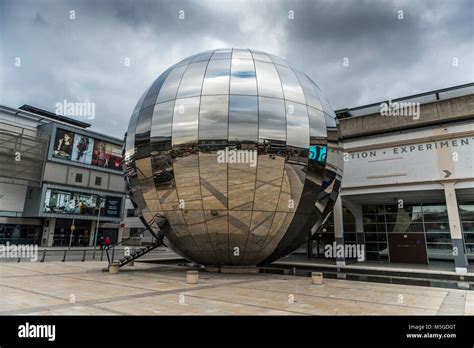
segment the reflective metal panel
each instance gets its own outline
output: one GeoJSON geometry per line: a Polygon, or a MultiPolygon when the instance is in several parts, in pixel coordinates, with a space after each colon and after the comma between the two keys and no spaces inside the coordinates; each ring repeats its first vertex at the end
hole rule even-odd
{"type": "Polygon", "coordinates": [[[198,121],[200,97],[193,97],[191,98],[176,99],[174,110],[173,122],[172,137],[173,146],[185,144],[197,144],[198,134],[198,121]]]}
{"type": "Polygon", "coordinates": [[[257,95],[257,90],[255,69],[253,60],[232,59],[231,68],[230,94],[257,95]]]}
{"type": "Polygon", "coordinates": [[[230,59],[219,59],[217,60],[213,60],[209,62],[206,72],[203,85],[202,95],[229,94],[230,72],[230,59]]]}
{"type": "MultiPolygon", "coordinates": [[[[323,112],[317,109],[311,108],[313,107],[308,106],[309,123],[310,129],[310,134],[311,140],[320,139],[326,139],[327,137],[326,121],[323,112]]],[[[313,144],[313,142],[310,143],[313,144]]]]}
{"type": "Polygon", "coordinates": [[[268,55],[264,52],[259,51],[251,50],[252,55],[254,60],[257,61],[269,62],[272,63],[272,61],[268,55]]]}
{"type": "Polygon", "coordinates": [[[306,75],[300,72],[295,71],[295,73],[303,89],[304,94],[307,105],[320,110],[323,110],[320,99],[319,98],[319,94],[316,88],[316,87],[309,79],[306,75]]]}
{"type": "Polygon", "coordinates": [[[190,64],[184,74],[182,78],[181,83],[178,90],[177,98],[181,98],[193,96],[199,96],[201,93],[202,84],[205,72],[208,62],[204,61],[190,64]]]}
{"type": "Polygon", "coordinates": [[[166,71],[156,79],[149,89],[145,97],[141,106],[141,109],[147,108],[153,106],[156,102],[158,94],[163,84],[169,75],[171,71],[171,69],[169,69],[166,71]]]}
{"type": "Polygon", "coordinates": [[[142,109],[139,114],[135,132],[136,158],[139,159],[144,157],[148,157],[150,152],[150,136],[151,122],[153,113],[154,105],[145,109],[142,109]]]}
{"type": "Polygon", "coordinates": [[[232,50],[230,49],[219,49],[215,51],[211,58],[211,60],[220,59],[230,59],[232,55],[232,50]]]}
{"type": "MultiPolygon", "coordinates": [[[[295,103],[290,102],[292,101],[286,101],[287,119],[287,147],[299,148],[303,149],[307,151],[309,144],[309,122],[307,109],[306,105],[295,103]]],[[[307,157],[304,156],[304,154],[298,154],[304,157],[300,159],[303,163],[307,162],[307,157]]]]}
{"type": "Polygon", "coordinates": [[[247,49],[233,49],[232,56],[233,59],[252,59],[252,56],[249,50],[247,49]]]}
{"type": "Polygon", "coordinates": [[[274,64],[256,61],[255,60],[256,74],[258,86],[258,92],[259,96],[273,97],[276,98],[283,99],[283,92],[281,82],[277,71],[274,64]]]}
{"type": "Polygon", "coordinates": [[[231,95],[229,103],[229,133],[228,138],[229,142],[236,144],[247,143],[256,143],[258,135],[258,108],[257,97],[247,96],[241,96],[231,95]]]}
{"type": "Polygon", "coordinates": [[[174,100],[177,94],[179,85],[181,81],[183,75],[188,65],[184,65],[173,69],[164,82],[159,92],[157,99],[157,103],[161,103],[165,101],[174,100]]]}
{"type": "Polygon", "coordinates": [[[192,62],[208,61],[211,57],[213,55],[214,51],[207,51],[202,53],[201,53],[195,56],[195,57],[192,62]]]}
{"type": "Polygon", "coordinates": [[[293,70],[282,66],[276,65],[277,69],[279,73],[283,88],[285,99],[299,103],[304,104],[306,103],[302,88],[293,70]]]}
{"type": "Polygon", "coordinates": [[[205,96],[201,97],[201,101],[199,121],[199,140],[210,140],[209,145],[222,143],[227,140],[228,132],[228,118],[229,108],[228,95],[223,95],[219,96],[205,96]]]}

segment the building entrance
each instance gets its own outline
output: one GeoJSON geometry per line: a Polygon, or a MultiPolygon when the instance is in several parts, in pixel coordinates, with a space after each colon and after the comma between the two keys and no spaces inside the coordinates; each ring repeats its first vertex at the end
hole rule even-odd
{"type": "MultiPolygon", "coordinates": [[[[75,219],[74,223],[75,229],[72,234],[71,246],[88,246],[90,237],[91,225],[91,221],[87,220],[79,220],[75,219]]],[[[72,219],[57,219],[56,221],[54,235],[53,246],[69,246],[70,241],[71,237],[71,233],[72,219]]]]}
{"type": "Polygon", "coordinates": [[[388,236],[388,240],[390,257],[390,261],[396,263],[403,263],[424,264],[428,263],[426,248],[426,242],[424,233],[390,233],[388,236]]]}

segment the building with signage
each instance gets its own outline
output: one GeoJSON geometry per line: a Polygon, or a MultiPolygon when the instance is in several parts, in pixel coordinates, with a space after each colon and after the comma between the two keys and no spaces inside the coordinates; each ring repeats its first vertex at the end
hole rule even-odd
{"type": "Polygon", "coordinates": [[[121,239],[119,235],[125,201],[125,188],[122,173],[122,140],[91,131],[88,123],[61,116],[27,105],[17,108],[0,105],[0,243],[10,242],[11,244],[32,243],[47,246],[91,246],[101,236],[109,236],[113,242],[121,239]]]}
{"type": "MultiPolygon", "coordinates": [[[[326,258],[327,245],[355,245],[363,247],[364,257],[359,260],[399,263],[424,264],[449,263],[460,273],[465,272],[469,264],[474,265],[474,83],[379,103],[337,111],[343,142],[341,150],[344,154],[344,174],[341,194],[332,217],[313,236],[310,242],[297,251],[309,258],[326,258]]],[[[344,265],[348,257],[339,255],[336,259],[338,264],[344,265]]]]}

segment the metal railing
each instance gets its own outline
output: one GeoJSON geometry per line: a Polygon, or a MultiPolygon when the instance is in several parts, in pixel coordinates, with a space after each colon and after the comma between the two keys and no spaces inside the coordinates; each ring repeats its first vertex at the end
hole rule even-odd
{"type": "Polygon", "coordinates": [[[115,248],[105,248],[99,251],[97,259],[92,248],[78,248],[67,248],[39,249],[34,259],[31,257],[27,257],[20,255],[14,258],[1,258],[1,262],[5,261],[21,263],[22,262],[35,262],[58,261],[64,262],[69,261],[76,261],[80,262],[89,261],[105,261],[112,262],[117,255],[121,256],[119,252],[123,251],[125,255],[125,248],[120,249],[115,252],[115,248]],[[111,251],[111,255],[108,255],[108,251],[111,251]]]}

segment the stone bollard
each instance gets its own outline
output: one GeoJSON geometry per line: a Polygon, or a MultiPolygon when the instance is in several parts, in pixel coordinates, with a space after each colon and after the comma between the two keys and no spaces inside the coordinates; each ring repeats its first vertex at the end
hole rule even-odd
{"type": "Polygon", "coordinates": [[[198,282],[199,275],[198,271],[194,270],[188,270],[186,276],[186,280],[187,284],[197,284],[198,282]]]}
{"type": "Polygon", "coordinates": [[[109,269],[109,273],[114,274],[118,274],[119,272],[119,263],[117,262],[112,262],[111,264],[110,262],[109,269]]]}
{"type": "Polygon", "coordinates": [[[317,285],[322,285],[324,284],[323,277],[323,273],[321,272],[312,272],[311,275],[312,280],[312,284],[317,285]]]}

